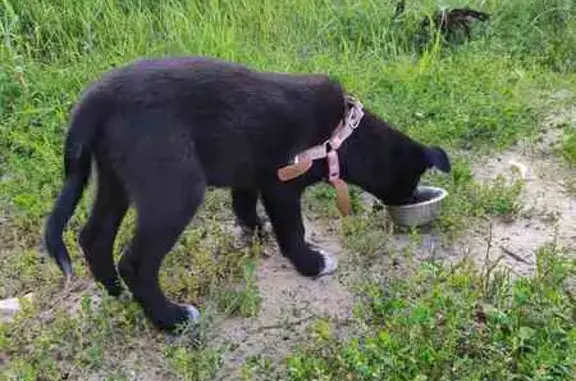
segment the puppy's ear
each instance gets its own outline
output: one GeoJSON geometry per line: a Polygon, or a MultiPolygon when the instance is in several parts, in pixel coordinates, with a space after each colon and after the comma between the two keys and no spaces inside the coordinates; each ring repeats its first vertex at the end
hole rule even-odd
{"type": "Polygon", "coordinates": [[[427,164],[429,168],[435,167],[444,172],[445,173],[450,173],[451,169],[451,165],[449,157],[446,153],[442,148],[433,146],[434,147],[426,147],[424,150],[424,156],[427,164]]]}

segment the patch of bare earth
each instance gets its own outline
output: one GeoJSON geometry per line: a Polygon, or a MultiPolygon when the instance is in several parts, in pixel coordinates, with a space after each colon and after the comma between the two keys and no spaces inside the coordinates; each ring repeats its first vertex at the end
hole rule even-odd
{"type": "MultiPolygon", "coordinates": [[[[240,369],[250,357],[263,356],[277,363],[283,359],[300,344],[306,340],[308,328],[313,321],[321,318],[329,320],[337,326],[345,326],[352,315],[354,300],[353,294],[345,287],[344,282],[338,272],[328,276],[312,279],[299,275],[287,259],[280,255],[277,249],[269,249],[273,254],[261,261],[257,275],[257,283],[262,299],[261,307],[257,316],[249,318],[238,317],[226,319],[214,324],[212,330],[217,333],[210,343],[211,347],[227,349],[223,355],[223,365],[218,380],[240,380],[240,369]]],[[[344,254],[337,238],[329,235],[320,227],[306,220],[306,231],[309,241],[329,251],[341,260],[344,254]]]]}
{"type": "MultiPolygon", "coordinates": [[[[541,141],[536,144],[521,143],[504,153],[477,160],[473,168],[474,176],[481,181],[488,181],[502,175],[511,179],[519,172],[525,183],[520,199],[521,211],[513,221],[494,219],[488,224],[471,229],[465,237],[448,247],[442,247],[441,238],[429,232],[422,231],[418,241],[414,241],[408,234],[395,234],[383,248],[389,255],[378,256],[368,272],[372,278],[379,278],[401,266],[401,253],[411,251],[418,260],[437,259],[456,260],[466,257],[473,259],[480,267],[484,264],[487,251],[492,262],[500,256],[500,264],[508,267],[514,275],[525,276],[533,274],[536,262],[536,252],[543,246],[554,242],[564,246],[576,248],[576,205],[574,196],[569,193],[567,180],[574,177],[576,173],[566,168],[554,152],[562,134],[557,127],[568,123],[576,123],[576,110],[566,111],[553,114],[544,127],[541,141]],[[393,253],[399,256],[399,262],[390,257],[393,253]]],[[[354,296],[341,278],[366,276],[365,272],[350,267],[350,255],[339,245],[338,240],[327,228],[308,222],[307,229],[313,241],[336,254],[341,263],[347,263],[338,269],[337,273],[317,280],[307,279],[297,274],[291,265],[277,253],[263,261],[258,273],[258,286],[263,297],[262,308],[258,316],[253,318],[237,318],[224,321],[218,328],[218,336],[215,341],[219,346],[225,343],[233,344],[224,356],[224,366],[219,378],[229,380],[238,379],[238,370],[249,356],[262,355],[279,361],[305,339],[306,328],[314,317],[324,316],[341,323],[350,318],[354,303],[354,296]]]]}
{"type": "Polygon", "coordinates": [[[501,257],[501,263],[509,268],[514,276],[530,276],[535,272],[537,250],[546,244],[555,244],[571,249],[576,249],[576,199],[574,193],[570,190],[572,181],[576,178],[576,171],[567,167],[557,155],[562,136],[562,130],[566,125],[576,128],[576,108],[560,110],[550,115],[544,124],[542,134],[538,142],[534,143],[521,142],[507,152],[477,161],[473,168],[473,173],[478,180],[489,180],[501,175],[511,178],[514,171],[519,171],[525,182],[523,191],[520,196],[521,210],[517,218],[512,221],[505,221],[494,219],[491,223],[491,230],[485,226],[466,237],[459,245],[461,252],[471,253],[479,263],[483,260],[489,242],[490,246],[489,258],[494,261],[501,257]]]}

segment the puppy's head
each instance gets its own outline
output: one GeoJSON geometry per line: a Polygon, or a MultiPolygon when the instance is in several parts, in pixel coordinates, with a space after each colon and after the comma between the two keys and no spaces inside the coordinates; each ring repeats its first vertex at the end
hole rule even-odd
{"type": "Polygon", "coordinates": [[[342,147],[342,173],[345,180],[360,187],[380,199],[384,204],[391,205],[402,204],[413,195],[423,174],[428,170],[435,168],[447,174],[452,170],[450,160],[443,148],[432,146],[426,146],[391,127],[375,115],[365,109],[365,114],[359,126],[342,147]]]}

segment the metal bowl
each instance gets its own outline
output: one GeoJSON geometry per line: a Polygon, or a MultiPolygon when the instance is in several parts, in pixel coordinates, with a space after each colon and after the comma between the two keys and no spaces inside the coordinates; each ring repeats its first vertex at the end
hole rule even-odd
{"type": "Polygon", "coordinates": [[[409,227],[422,226],[431,222],[437,218],[440,212],[442,201],[449,193],[441,188],[430,186],[419,186],[414,197],[416,199],[411,203],[400,205],[387,205],[386,208],[394,223],[409,227]]]}

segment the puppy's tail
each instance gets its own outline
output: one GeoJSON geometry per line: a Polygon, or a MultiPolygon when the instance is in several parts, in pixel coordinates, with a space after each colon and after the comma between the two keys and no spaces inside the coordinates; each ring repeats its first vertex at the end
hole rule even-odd
{"type": "Polygon", "coordinates": [[[73,114],[70,128],[66,137],[64,148],[64,171],[65,177],[63,186],[45,225],[44,242],[49,255],[55,260],[61,270],[68,278],[73,276],[71,260],[62,238],[63,232],[77,205],[89,180],[91,169],[92,147],[97,127],[97,115],[90,115],[99,108],[86,102],[80,102],[73,114]]]}

